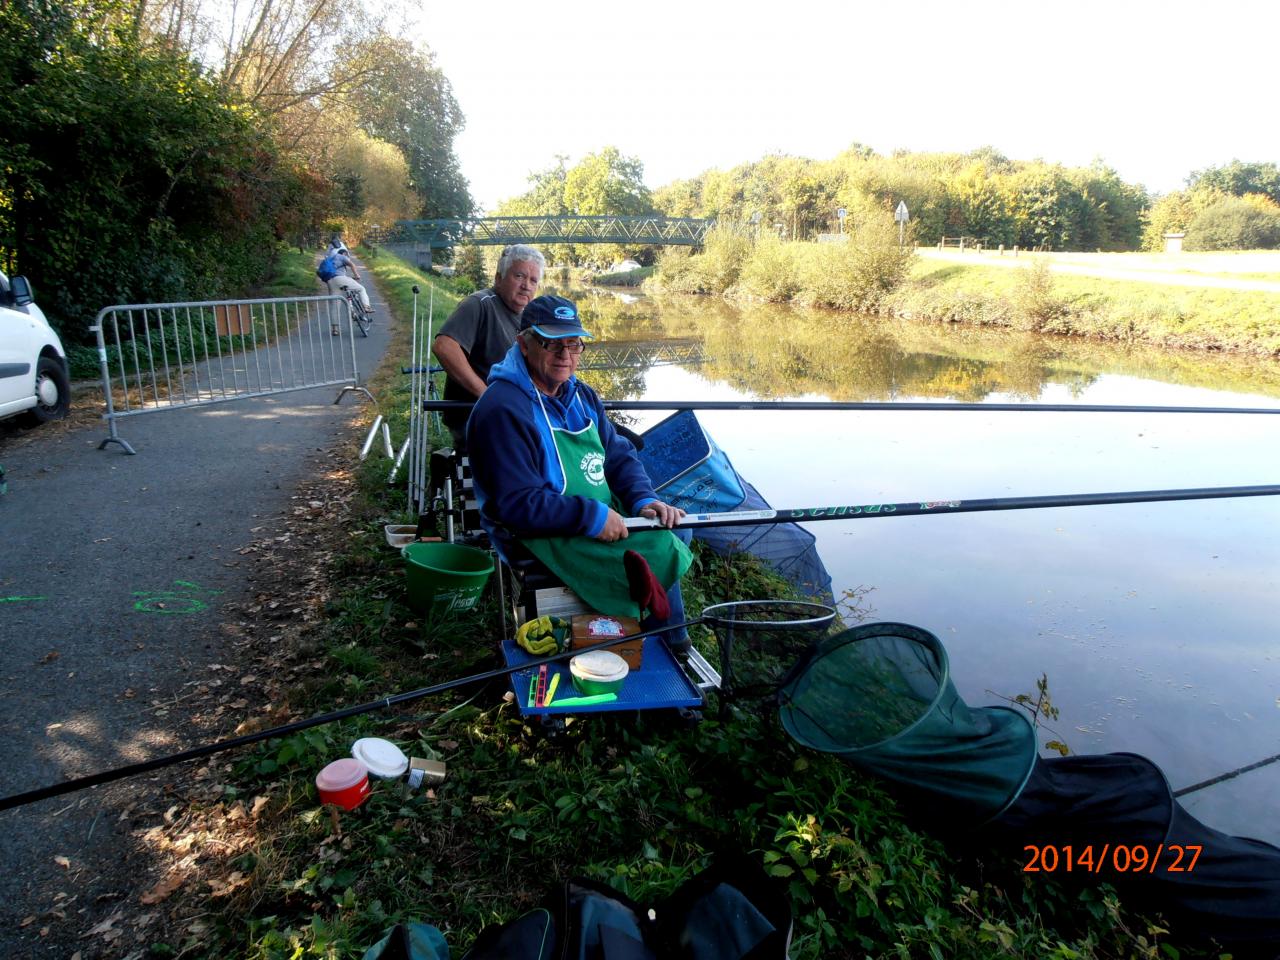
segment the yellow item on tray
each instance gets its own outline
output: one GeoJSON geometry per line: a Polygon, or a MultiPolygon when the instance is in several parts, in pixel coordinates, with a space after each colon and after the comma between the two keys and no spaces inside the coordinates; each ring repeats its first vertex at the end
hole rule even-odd
{"type": "Polygon", "coordinates": [[[544,615],[528,621],[518,628],[515,639],[518,645],[527,652],[536,656],[544,656],[564,651],[567,647],[570,625],[569,621],[548,615],[544,615]]]}

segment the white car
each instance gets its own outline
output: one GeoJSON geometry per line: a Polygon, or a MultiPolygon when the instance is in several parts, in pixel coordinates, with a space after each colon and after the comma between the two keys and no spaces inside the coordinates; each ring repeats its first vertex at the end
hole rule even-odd
{"type": "Polygon", "coordinates": [[[0,418],[22,415],[34,425],[65,417],[69,407],[70,390],[67,360],[61,341],[34,300],[30,284],[25,277],[17,276],[11,280],[0,271],[0,418]]]}

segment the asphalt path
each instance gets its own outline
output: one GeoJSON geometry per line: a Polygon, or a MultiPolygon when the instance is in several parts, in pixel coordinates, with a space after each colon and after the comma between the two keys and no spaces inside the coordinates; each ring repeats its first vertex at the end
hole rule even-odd
{"type": "MultiPolygon", "coordinates": [[[[120,420],[120,432],[138,453],[130,457],[117,443],[98,449],[108,430],[102,421],[68,431],[49,426],[0,446],[9,489],[0,499],[0,648],[3,652],[0,705],[0,795],[9,795],[193,747],[179,723],[184,695],[228,653],[223,613],[251,598],[239,552],[292,510],[295,486],[323,463],[322,453],[338,443],[362,444],[364,434],[353,422],[370,401],[360,393],[348,393],[335,405],[339,387],[329,386],[199,407],[161,411],[120,420]],[[171,699],[174,709],[158,717],[154,702],[171,699]]],[[[133,803],[154,802],[157,780],[140,777],[0,812],[0,957],[98,956],[103,938],[82,939],[123,898],[135,896],[148,856],[120,813],[133,803]],[[133,885],[121,863],[135,864],[133,885]]],[[[355,337],[358,370],[365,376],[379,364],[389,341],[386,304],[363,273],[377,312],[369,338],[355,337]]]]}

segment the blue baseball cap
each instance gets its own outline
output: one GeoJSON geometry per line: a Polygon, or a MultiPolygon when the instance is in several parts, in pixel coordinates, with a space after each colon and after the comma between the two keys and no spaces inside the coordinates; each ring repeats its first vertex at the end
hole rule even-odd
{"type": "Polygon", "coordinates": [[[592,335],[582,327],[576,305],[568,299],[552,295],[542,295],[529,302],[521,314],[520,332],[531,330],[545,339],[561,339],[571,337],[592,339],[592,335]]]}

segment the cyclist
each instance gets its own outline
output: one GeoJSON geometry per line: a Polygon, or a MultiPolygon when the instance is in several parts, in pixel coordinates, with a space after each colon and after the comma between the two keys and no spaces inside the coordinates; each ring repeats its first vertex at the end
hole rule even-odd
{"type": "Polygon", "coordinates": [[[325,282],[330,293],[344,292],[354,289],[358,294],[365,313],[371,316],[374,312],[366,288],[359,282],[360,275],[347,249],[343,244],[331,249],[325,259],[332,262],[337,272],[325,282]]]}

